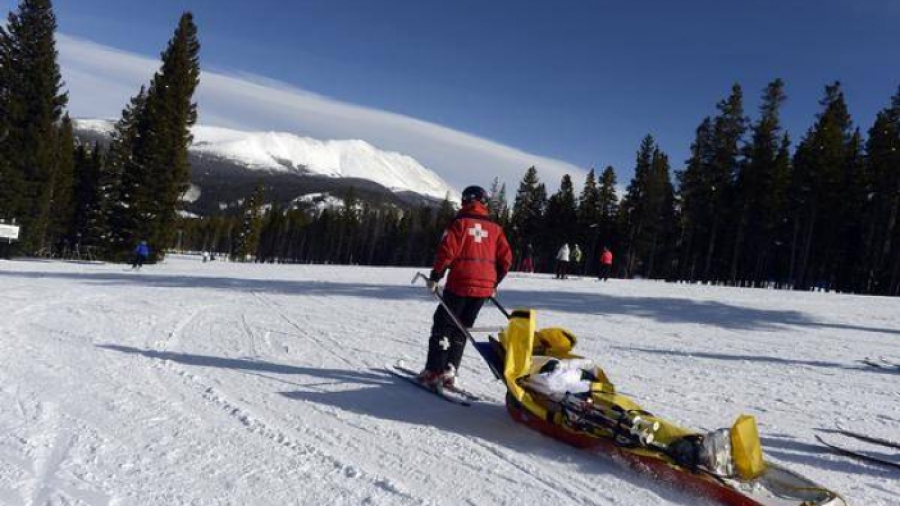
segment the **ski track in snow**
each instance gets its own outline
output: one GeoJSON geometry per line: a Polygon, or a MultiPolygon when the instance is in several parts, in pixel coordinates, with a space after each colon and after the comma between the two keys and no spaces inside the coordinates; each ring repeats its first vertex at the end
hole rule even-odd
{"type": "MultiPolygon", "coordinates": [[[[408,285],[413,269],[201,263],[198,258],[171,256],[166,263],[131,273],[116,265],[0,260],[0,504],[9,505],[430,504],[686,505],[703,503],[691,495],[626,468],[606,456],[570,448],[511,421],[502,403],[503,389],[469,349],[460,374],[465,386],[486,400],[466,409],[439,401],[389,376],[381,367],[401,359],[414,369],[423,361],[434,304],[420,289],[408,285]]],[[[510,307],[536,306],[540,326],[563,325],[579,336],[579,352],[598,361],[622,391],[637,398],[647,409],[686,426],[711,429],[729,425],[740,412],[757,416],[767,457],[843,493],[852,504],[900,505],[900,477],[896,472],[828,453],[815,444],[815,430],[843,426],[890,439],[900,435],[900,373],[865,366],[857,361],[870,356],[899,362],[900,313],[896,299],[817,293],[795,293],[635,281],[553,280],[546,276],[513,274],[504,284],[499,298],[510,307]]],[[[486,306],[478,325],[502,325],[500,314],[486,306]]]]}

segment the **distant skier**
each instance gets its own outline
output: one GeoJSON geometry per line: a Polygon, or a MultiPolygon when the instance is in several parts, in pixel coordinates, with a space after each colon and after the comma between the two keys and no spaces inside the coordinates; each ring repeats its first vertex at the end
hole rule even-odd
{"type": "Polygon", "coordinates": [[[133,251],[133,259],[132,268],[134,269],[141,268],[150,255],[150,249],[146,241],[142,240],[133,251]]]}
{"type": "Polygon", "coordinates": [[[556,279],[567,279],[568,266],[570,259],[570,249],[568,243],[564,243],[558,252],[556,258],[557,262],[556,279]]]}
{"type": "Polygon", "coordinates": [[[525,250],[525,256],[521,266],[521,269],[523,272],[532,273],[534,272],[534,249],[532,244],[528,243],[525,250]]]}
{"type": "Polygon", "coordinates": [[[613,255],[608,247],[604,247],[603,251],[600,258],[600,268],[599,279],[602,279],[603,281],[607,281],[611,273],[613,260],[613,255]]]}
{"type": "Polygon", "coordinates": [[[576,274],[580,273],[581,267],[581,262],[583,258],[583,254],[578,244],[575,244],[574,248],[572,252],[571,259],[573,265],[571,271],[576,274]]]}
{"type": "MultiPolygon", "coordinates": [[[[438,248],[428,283],[428,288],[436,292],[439,282],[449,268],[450,272],[443,294],[444,301],[464,326],[471,327],[486,299],[493,295],[497,286],[507,274],[512,264],[512,253],[502,228],[490,219],[487,204],[487,193],[482,187],[469,186],[462,193],[462,208],[445,231],[438,248]]],[[[434,314],[425,369],[418,375],[418,380],[431,387],[440,383],[449,388],[453,387],[467,341],[465,334],[455,326],[450,316],[440,304],[434,314]]]]}

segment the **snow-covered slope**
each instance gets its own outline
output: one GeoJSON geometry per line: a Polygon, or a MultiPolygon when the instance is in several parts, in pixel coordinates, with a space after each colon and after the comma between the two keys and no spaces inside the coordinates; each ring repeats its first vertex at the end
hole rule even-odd
{"type": "MultiPolygon", "coordinates": [[[[97,506],[244,505],[597,505],[636,506],[707,505],[690,494],[659,483],[598,454],[577,450],[512,422],[503,405],[504,390],[469,348],[460,373],[464,385],[487,399],[468,408],[445,403],[383,372],[384,365],[404,357],[412,368],[423,364],[434,304],[420,287],[409,286],[413,269],[201,263],[198,257],[173,258],[135,273],[120,265],[0,260],[0,504],[97,506]]],[[[868,356],[899,360],[900,316],[897,299],[712,287],[639,281],[576,279],[562,281],[514,273],[501,285],[500,299],[510,306],[537,306],[541,326],[563,325],[579,336],[579,351],[601,363],[618,387],[653,412],[690,427],[728,426],[740,412],[757,416],[767,457],[845,495],[850,505],[897,506],[900,488],[896,472],[828,453],[813,439],[817,429],[841,424],[896,441],[900,432],[900,373],[866,367],[857,361],[868,356]]],[[[499,313],[486,306],[478,326],[501,324],[499,313]]]]}
{"type": "MultiPolygon", "coordinates": [[[[458,191],[452,188],[436,174],[412,158],[403,154],[381,150],[362,140],[319,140],[281,132],[250,132],[210,126],[196,125],[193,130],[194,140],[191,152],[221,158],[242,164],[251,170],[308,174],[340,178],[356,178],[370,180],[396,192],[411,192],[441,200],[448,195],[458,200],[458,191]]],[[[77,128],[107,135],[112,131],[112,122],[105,120],[76,120],[77,128]]]]}

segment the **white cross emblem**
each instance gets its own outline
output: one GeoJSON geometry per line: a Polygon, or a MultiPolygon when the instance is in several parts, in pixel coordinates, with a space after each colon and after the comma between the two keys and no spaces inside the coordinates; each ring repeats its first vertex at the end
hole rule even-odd
{"type": "Polygon", "coordinates": [[[480,223],[476,223],[473,227],[467,230],[468,235],[473,236],[475,243],[482,243],[482,239],[488,238],[488,232],[482,228],[480,223]]]}
{"type": "Polygon", "coordinates": [[[444,335],[441,340],[439,342],[439,346],[445,351],[449,349],[450,345],[448,338],[444,335]]]}

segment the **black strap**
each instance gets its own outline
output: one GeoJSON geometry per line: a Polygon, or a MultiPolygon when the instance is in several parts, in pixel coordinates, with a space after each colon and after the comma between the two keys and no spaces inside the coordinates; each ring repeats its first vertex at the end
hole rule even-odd
{"type": "Polygon", "coordinates": [[[488,216],[484,216],[480,215],[465,213],[460,213],[455,216],[453,220],[454,221],[462,219],[470,219],[487,222],[491,223],[496,224],[496,222],[488,216]]]}

